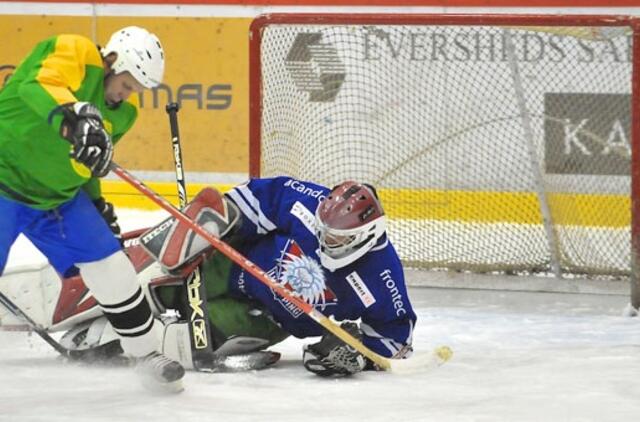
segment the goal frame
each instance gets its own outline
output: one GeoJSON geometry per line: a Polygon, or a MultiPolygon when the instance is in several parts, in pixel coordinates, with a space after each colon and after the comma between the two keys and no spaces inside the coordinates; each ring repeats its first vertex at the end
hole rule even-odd
{"type": "Polygon", "coordinates": [[[364,25],[396,25],[400,24],[415,25],[466,25],[523,26],[593,27],[602,26],[627,26],[632,28],[632,46],[631,129],[631,190],[631,273],[630,292],[631,304],[636,309],[640,308],[640,155],[640,18],[620,15],[558,15],[512,14],[356,14],[278,13],[261,15],[255,18],[250,25],[249,64],[249,177],[260,177],[261,163],[262,72],[261,53],[262,32],[266,26],[277,24],[298,24],[321,25],[343,24],[364,25]]]}

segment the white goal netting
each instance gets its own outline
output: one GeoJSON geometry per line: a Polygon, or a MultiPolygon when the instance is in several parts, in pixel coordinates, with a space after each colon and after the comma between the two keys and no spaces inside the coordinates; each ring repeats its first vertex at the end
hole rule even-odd
{"type": "Polygon", "coordinates": [[[478,271],[523,271],[625,276],[630,273],[630,192],[632,45],[630,26],[558,27],[543,25],[477,25],[471,20],[453,25],[418,24],[415,17],[412,24],[348,23],[280,22],[259,27],[260,82],[254,80],[252,99],[262,105],[258,127],[251,128],[260,143],[260,176],[288,175],[329,185],[351,178],[376,185],[391,223],[390,234],[405,264],[423,268],[445,268],[478,271]]]}

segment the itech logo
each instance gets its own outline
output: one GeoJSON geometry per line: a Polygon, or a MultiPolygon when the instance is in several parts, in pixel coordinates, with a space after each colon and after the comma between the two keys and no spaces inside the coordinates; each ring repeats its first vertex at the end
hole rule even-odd
{"type": "Polygon", "coordinates": [[[168,219],[162,223],[153,230],[142,237],[142,241],[143,243],[147,243],[151,241],[165,230],[172,225],[174,221],[172,219],[168,219]]]}

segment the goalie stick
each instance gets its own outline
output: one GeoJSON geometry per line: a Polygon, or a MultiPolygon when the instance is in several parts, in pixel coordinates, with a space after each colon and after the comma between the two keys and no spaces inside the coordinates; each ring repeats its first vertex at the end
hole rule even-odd
{"type": "Polygon", "coordinates": [[[216,357],[213,348],[213,344],[210,334],[210,321],[208,315],[208,310],[205,284],[201,280],[201,270],[199,264],[187,277],[185,281],[185,287],[189,306],[187,318],[189,329],[189,335],[191,343],[192,360],[194,367],[198,370],[203,370],[208,367],[207,362],[214,361],[216,357]]]}
{"type": "Polygon", "coordinates": [[[212,235],[159,195],[134,176],[112,161],[110,165],[110,170],[174,217],[190,228],[231,260],[306,314],[319,324],[375,363],[381,369],[396,373],[413,372],[443,363],[450,359],[453,353],[448,346],[441,346],[436,348],[428,354],[410,359],[404,360],[389,359],[374,352],[311,305],[281,286],[256,265],[223,241],[212,235]]]}
{"type": "MultiPolygon", "coordinates": [[[[184,285],[189,304],[187,319],[189,324],[189,335],[191,343],[193,365],[198,370],[203,370],[208,367],[207,362],[216,361],[210,334],[210,325],[205,284],[201,282],[201,271],[198,265],[187,277],[184,285]]],[[[176,178],[179,203],[180,210],[184,210],[187,204],[186,182],[185,182],[178,122],[179,103],[171,102],[166,105],[165,109],[169,119],[176,178]]]]}
{"type": "Polygon", "coordinates": [[[170,128],[172,143],[175,168],[177,186],[180,209],[184,209],[187,203],[187,197],[182,160],[182,153],[180,141],[177,113],[179,110],[179,104],[172,102],[166,105],[165,109],[169,117],[170,128]]]}

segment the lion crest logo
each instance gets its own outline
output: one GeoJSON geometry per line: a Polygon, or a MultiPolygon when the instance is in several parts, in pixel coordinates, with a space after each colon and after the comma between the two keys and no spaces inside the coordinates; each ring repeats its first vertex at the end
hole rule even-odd
{"type": "MultiPolygon", "coordinates": [[[[274,279],[283,287],[287,289],[306,302],[322,310],[328,306],[337,304],[337,299],[334,293],[327,287],[325,274],[323,269],[317,261],[310,257],[304,254],[302,250],[294,240],[289,240],[286,245],[276,266],[270,272],[274,279]]],[[[296,319],[302,312],[293,305],[273,292],[274,298],[280,302],[296,319]]]]}

